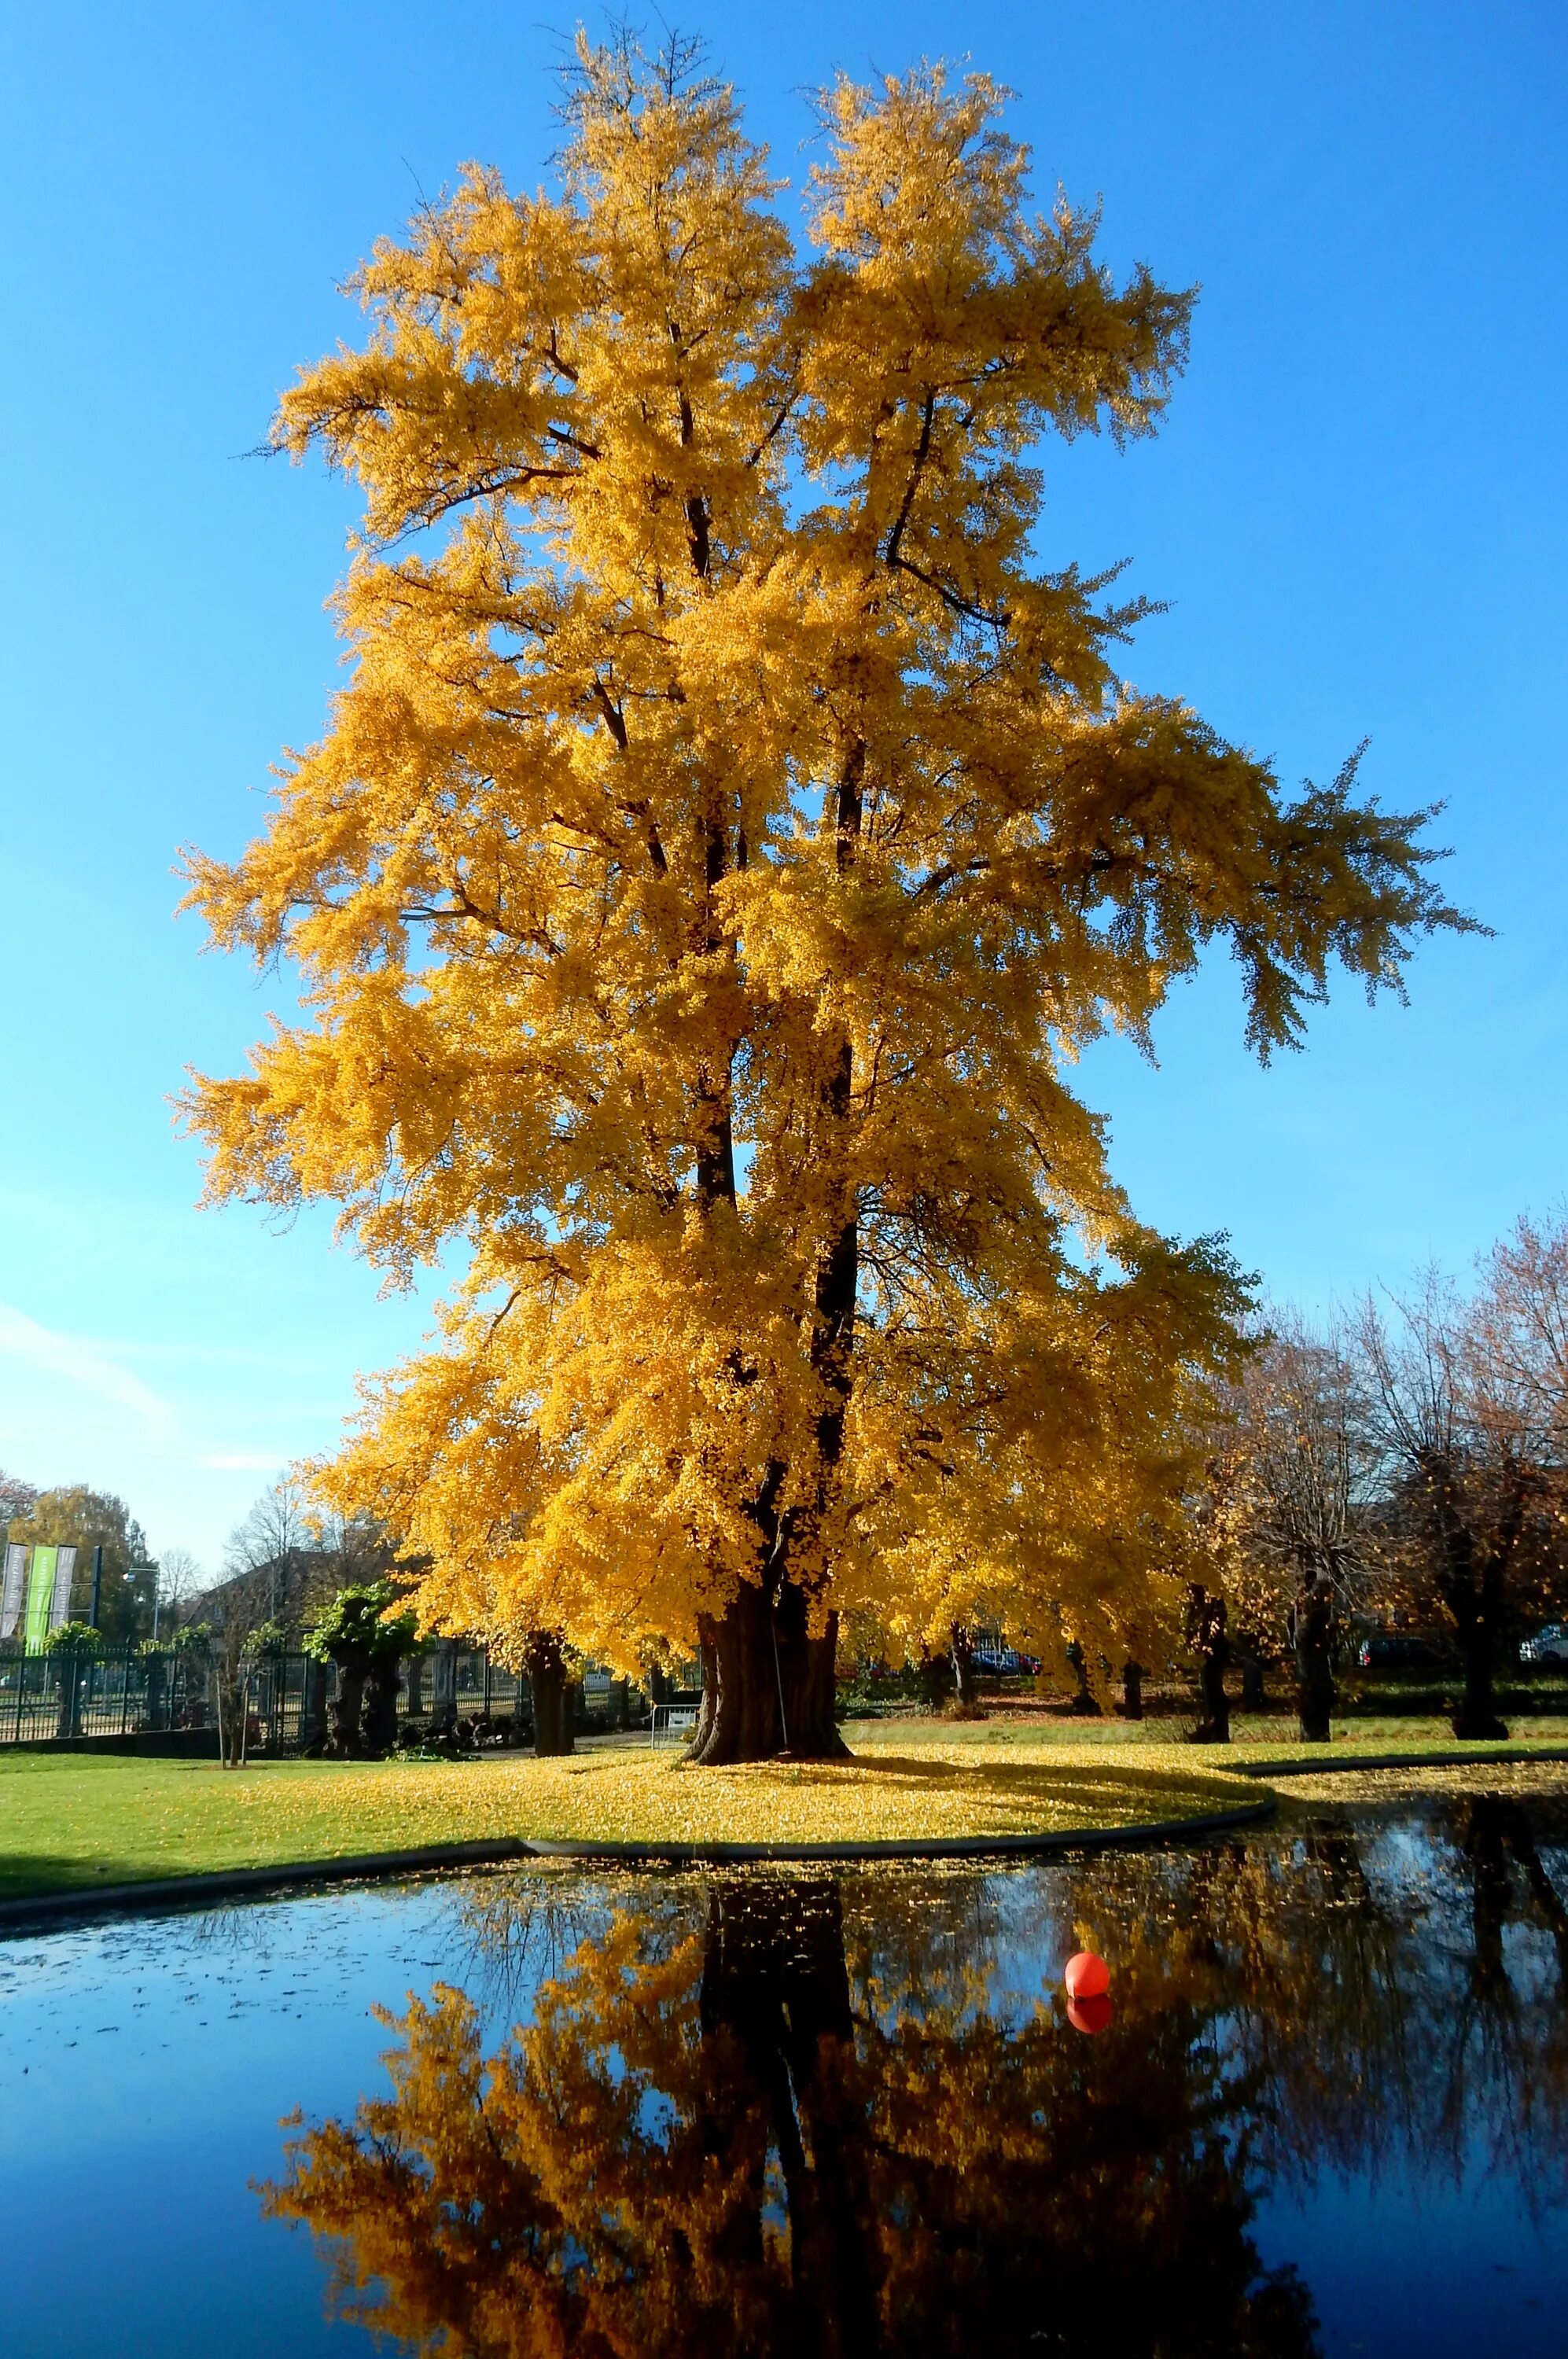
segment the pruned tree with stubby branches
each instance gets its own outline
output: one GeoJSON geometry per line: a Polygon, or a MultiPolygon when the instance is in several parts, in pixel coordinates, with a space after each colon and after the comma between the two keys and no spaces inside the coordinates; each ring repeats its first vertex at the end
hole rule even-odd
{"type": "Polygon", "coordinates": [[[832,1753],[834,1616],[852,1605],[907,1649],[998,1618],[1041,1651],[1121,1662],[1161,1614],[1160,1571],[1192,1473],[1180,1437],[1230,1345],[1242,1292],[1222,1252],[1172,1246],[1139,1224],[1104,1166],[1101,1126],[1064,1078],[1077,1050],[1112,1027],[1142,1041],[1165,995],[1217,942],[1238,959],[1256,1049],[1293,1042],[1336,961],[1370,989],[1396,984],[1414,937],[1461,921],[1432,888],[1414,817],[1357,800],[1354,767],[1297,797],[1178,700],[1138,692],[1113,663],[1141,607],[1036,558],[1041,437],[1152,432],[1185,352],[1192,296],[1098,261],[1092,214],[1034,212],[995,83],[929,71],[827,91],[798,237],[735,99],[679,40],[650,60],[627,40],[577,49],[557,185],[526,197],[476,166],[357,272],[367,339],[305,371],[278,410],[274,448],[320,455],[360,486],[365,512],[337,609],[354,667],[322,740],[287,766],[266,833],[233,864],[193,855],[191,893],[218,944],[294,963],[304,1001],[235,1080],[197,1078],[188,1102],[217,1197],[332,1201],[359,1248],[397,1279],[459,1245],[470,1258],[435,1346],[369,1387],[358,1430],[319,1484],[340,1508],[374,1515],[417,1562],[426,1626],[479,1629],[517,1650],[542,1631],[617,1661],[698,1647],[705,1672],[699,1760],[832,1753]]]}

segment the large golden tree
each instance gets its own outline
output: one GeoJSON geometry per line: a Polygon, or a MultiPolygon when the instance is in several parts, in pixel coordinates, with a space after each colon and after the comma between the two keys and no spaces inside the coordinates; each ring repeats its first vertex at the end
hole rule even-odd
{"type": "Polygon", "coordinates": [[[1184,349],[1191,300],[1139,269],[1119,288],[1094,257],[1093,218],[1027,210],[1026,153],[1001,130],[996,86],[929,71],[828,93],[799,248],[735,100],[675,45],[653,61],[626,45],[579,51],[557,193],[523,199],[477,167],[357,274],[370,338],[307,371],[280,405],[276,446],[321,453],[362,486],[365,517],[338,607],[354,664],[324,739],[287,769],[266,834],[233,866],[193,857],[192,893],[218,943],[294,962],[306,1012],[259,1046],[245,1078],[197,1081],[189,1101],[217,1194],[334,1201],[360,1249],[398,1278],[458,1243],[471,1257],[437,1346],[370,1389],[356,1436],[323,1480],[340,1503],[379,1515],[419,1561],[426,1621],[511,1640],[554,1631],[617,1659],[697,1644],[707,1671],[700,1758],[831,1751],[834,1619],[849,1606],[910,1647],[980,1614],[1119,1660],[1159,1606],[1157,1567],[1188,1471],[1172,1434],[1226,1348],[1236,1288],[1223,1255],[1171,1248],[1138,1224],[1104,1168],[1100,1125],[1062,1078],[1081,1045],[1114,1027],[1140,1038],[1171,984],[1221,939],[1240,961],[1256,1047],[1290,1042],[1335,958],[1371,986],[1394,982],[1413,933],[1454,919],[1425,882],[1413,820],[1353,802],[1350,776],[1287,801],[1270,770],[1171,700],[1137,693],[1110,660],[1138,611],[1034,559],[1041,433],[1150,432],[1184,349]]]}

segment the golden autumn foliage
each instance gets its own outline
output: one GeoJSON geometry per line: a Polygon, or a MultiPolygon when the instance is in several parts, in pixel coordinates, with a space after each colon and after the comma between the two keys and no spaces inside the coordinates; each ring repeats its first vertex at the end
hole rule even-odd
{"type": "Polygon", "coordinates": [[[1141,609],[1035,559],[1041,434],[1151,432],[1184,351],[1191,301],[1139,269],[1119,288],[1094,256],[1093,215],[1033,212],[996,84],[931,70],[826,92],[799,242],[733,95],[682,55],[580,46],[557,190],[525,198],[477,166],[357,273],[369,337],[305,373],[278,410],[276,447],[322,455],[361,487],[365,519],[337,609],[354,668],[323,740],[289,765],[266,833],[233,865],[191,856],[191,894],[219,945],[293,962],[305,1006],[234,1080],[197,1079],[188,1102],[216,1195],[336,1201],[346,1234],[397,1281],[456,1245],[470,1257],[435,1347],[369,1387],[356,1434],[321,1484],[336,1504],[379,1516],[419,1563],[424,1621],[512,1642],[550,1629],[615,1662],[700,1645],[707,1671],[703,1758],[831,1750],[833,1629],[846,1607],[908,1648],[995,1615],[1043,1650],[1121,1659],[1162,1610],[1158,1569],[1192,1469],[1179,1436],[1229,1351],[1239,1291],[1223,1254],[1173,1247],[1140,1226],[1105,1168],[1100,1123],[1067,1085],[1074,1053],[1111,1027],[1141,1038],[1170,988],[1218,940],[1236,954],[1258,1049],[1290,1042],[1336,960],[1370,988],[1395,983],[1412,934],[1456,919],[1425,882],[1418,822],[1353,800],[1353,770],[1297,798],[1179,701],[1138,693],[1111,659],[1141,609]]]}

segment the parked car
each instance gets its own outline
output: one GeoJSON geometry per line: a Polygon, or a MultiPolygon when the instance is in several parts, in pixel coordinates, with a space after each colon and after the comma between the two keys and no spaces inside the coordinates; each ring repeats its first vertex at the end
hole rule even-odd
{"type": "Polygon", "coordinates": [[[1385,1634],[1362,1638],[1356,1657],[1360,1669],[1442,1669],[1449,1667],[1452,1656],[1439,1642],[1419,1636],[1385,1634]]]}
{"type": "Polygon", "coordinates": [[[1521,1643],[1519,1649],[1521,1663],[1568,1665],[1568,1624],[1548,1625],[1521,1643]]]}
{"type": "Polygon", "coordinates": [[[1024,1655],[1010,1647],[988,1647],[975,1650],[973,1658],[975,1669],[980,1672],[996,1676],[1037,1675],[1040,1668],[1040,1659],[1024,1655]]]}

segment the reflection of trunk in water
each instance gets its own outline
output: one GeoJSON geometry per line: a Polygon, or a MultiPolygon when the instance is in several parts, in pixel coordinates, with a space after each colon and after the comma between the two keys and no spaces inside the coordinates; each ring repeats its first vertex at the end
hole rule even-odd
{"type": "MultiPolygon", "coordinates": [[[[786,2191],[793,2294],[812,2347],[826,2354],[872,2354],[880,2346],[868,2225],[867,2125],[855,2086],[854,2026],[838,1887],[825,1878],[786,1885],[758,1880],[721,1883],[710,1894],[699,2012],[704,2038],[729,2042],[735,2064],[731,2100],[738,2107],[763,2096],[786,2191]]],[[[717,2153],[728,2144],[724,2122],[713,2124],[717,2153]]],[[[755,2230],[760,2250],[762,2191],[759,2184],[755,2230]]]]}
{"type": "MultiPolygon", "coordinates": [[[[1530,1925],[1548,1934],[1555,1952],[1558,2014],[1568,1998],[1568,1912],[1541,1858],[1529,1814],[1511,1796],[1475,1795],[1464,1810],[1461,1852],[1469,1871],[1472,1949],[1467,1971],[1468,1998],[1454,2020],[1445,2115],[1455,2131],[1472,2097],[1473,2042],[1478,2041],[1480,2070],[1489,2086],[1506,2093],[1508,2102],[1501,2114],[1511,2140],[1530,2137],[1540,2098],[1561,2099],[1562,2091],[1540,2074],[1541,2058],[1530,2025],[1541,2009],[1519,1985],[1519,1962],[1511,1966],[1507,1933],[1511,1924],[1530,1925]]],[[[1545,2134],[1550,2140],[1553,2126],[1549,2114],[1545,2134]]]]}
{"type": "Polygon", "coordinates": [[[1503,1935],[1509,1919],[1518,1913],[1533,1918],[1552,1938],[1557,1953],[1561,1988],[1568,1995],[1568,1912],[1540,1857],[1528,1813],[1514,1798],[1498,1795],[1478,1795],[1469,1802],[1464,1850],[1472,1873],[1475,1951],[1473,1986],[1478,1997],[1508,1988],[1503,1935]],[[1512,1867],[1519,1869],[1526,1907],[1515,1911],[1512,1867]]]}

